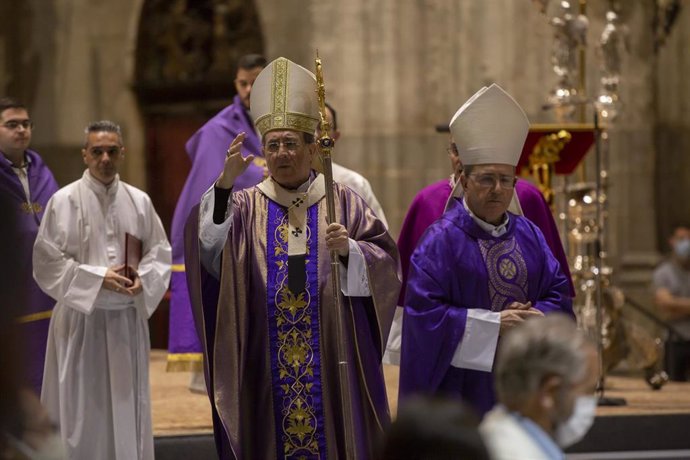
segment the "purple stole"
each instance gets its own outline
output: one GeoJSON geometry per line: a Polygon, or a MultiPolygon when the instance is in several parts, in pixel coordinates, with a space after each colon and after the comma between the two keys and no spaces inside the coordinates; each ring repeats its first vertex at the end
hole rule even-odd
{"type": "Polygon", "coordinates": [[[58,186],[52,174],[39,155],[28,149],[26,155],[29,161],[28,176],[31,203],[27,202],[23,186],[13,169],[4,158],[0,158],[0,191],[15,208],[16,223],[21,238],[16,243],[22,256],[15,266],[23,283],[21,287],[25,301],[21,307],[17,309],[17,322],[22,325],[21,336],[24,341],[25,371],[28,383],[40,395],[49,322],[55,301],[40,290],[33,278],[32,263],[33,246],[44,211],[48,201],[57,190],[58,186]]]}
{"type": "Polygon", "coordinates": [[[288,285],[288,214],[286,208],[269,199],[268,204],[268,220],[266,240],[269,246],[267,252],[268,289],[267,294],[274,416],[275,417],[277,458],[323,458],[326,452],[322,393],[319,304],[318,275],[318,205],[311,206],[307,212],[307,252],[305,256],[306,279],[303,290],[295,295],[288,285]]]}

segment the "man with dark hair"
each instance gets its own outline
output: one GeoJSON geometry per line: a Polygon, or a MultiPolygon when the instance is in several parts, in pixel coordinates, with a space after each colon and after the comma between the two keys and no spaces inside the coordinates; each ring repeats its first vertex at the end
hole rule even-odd
{"type": "Polygon", "coordinates": [[[310,168],[317,149],[313,135],[319,119],[315,77],[311,72],[284,58],[277,58],[258,76],[250,107],[262,139],[270,176],[255,187],[235,191],[236,181],[253,161],[253,156],[242,156],[243,133],[232,141],[216,183],[202,197],[198,225],[188,225],[185,247],[196,323],[204,345],[204,362],[210,388],[217,446],[220,458],[374,458],[374,446],[389,421],[389,417],[381,359],[398,291],[397,250],[384,225],[357,194],[336,182],[333,186],[335,221],[328,224],[325,178],[310,168]],[[340,293],[333,287],[331,255],[335,251],[340,272],[340,293]],[[209,280],[199,269],[198,259],[214,280],[209,280]],[[215,281],[217,297],[213,298],[208,284],[215,281]],[[340,380],[345,363],[349,380],[340,380]],[[336,295],[342,308],[335,308],[336,295]]]}
{"type": "MultiPolygon", "coordinates": [[[[395,317],[383,363],[399,365],[402,327],[402,307],[404,303],[411,256],[425,230],[443,215],[447,207],[454,205],[462,194],[460,179],[463,169],[456,143],[450,135],[447,151],[452,171],[450,177],[434,183],[422,189],[414,198],[404,218],[398,239],[402,273],[402,285],[395,317]]],[[[567,260],[552,213],[538,188],[526,180],[517,179],[514,195],[508,211],[524,216],[538,227],[544,236],[546,242],[559,263],[561,269],[568,280],[571,298],[575,295],[567,260]]],[[[471,165],[465,173],[470,174],[471,165]]]]}
{"type": "Polygon", "coordinates": [[[657,308],[667,321],[671,323],[678,334],[668,337],[665,344],[665,367],[670,379],[674,381],[688,381],[688,371],[690,367],[690,225],[680,224],[675,226],[668,242],[672,251],[668,259],[661,263],[654,273],[653,278],[655,303],[657,308]]]}
{"type": "Polygon", "coordinates": [[[109,120],[90,123],[85,131],[86,141],[81,155],[87,168],[81,178],[56,192],[49,202],[37,236],[33,254],[34,276],[40,287],[57,301],[50,324],[43,389],[41,399],[51,416],[58,424],[70,459],[154,459],[149,388],[149,340],[148,321],[167,289],[170,273],[171,251],[163,227],[147,194],[121,181],[117,173],[125,152],[120,127],[109,120]]]}
{"type": "Polygon", "coordinates": [[[171,281],[171,288],[168,357],[168,371],[193,371],[191,389],[204,392],[202,373],[202,349],[194,327],[185,272],[184,247],[184,227],[193,207],[198,205],[203,192],[211,186],[223,164],[224,158],[223,152],[237,135],[244,132],[243,153],[253,155],[255,159],[234,185],[237,190],[255,185],[266,177],[265,161],[249,110],[252,87],[257,76],[266,64],[266,58],[257,54],[249,54],[238,59],[236,76],[234,82],[237,93],[233,99],[233,103],[222,110],[201,127],[187,142],[186,147],[192,166],[176,206],[171,227],[171,240],[173,252],[173,271],[171,281]]]}
{"type": "MultiPolygon", "coordinates": [[[[389,227],[384,212],[379,202],[374,194],[371,186],[368,180],[362,175],[335,162],[332,162],[332,172],[334,181],[346,185],[362,197],[369,206],[384,224],[389,227]]],[[[338,129],[337,114],[333,107],[326,102],[326,117],[331,125],[331,135],[336,142],[336,145],[341,134],[338,129]]],[[[321,126],[320,122],[316,132],[317,139],[321,134],[321,126]]]]}
{"type": "Polygon", "coordinates": [[[489,460],[489,455],[478,430],[478,419],[471,409],[460,401],[439,397],[418,396],[412,399],[400,407],[395,420],[386,432],[380,460],[455,460],[460,459],[489,460]]]}
{"type": "Polygon", "coordinates": [[[27,384],[40,395],[42,380],[49,321],[54,304],[53,299],[43,293],[33,279],[31,257],[33,246],[44,211],[48,201],[58,188],[56,181],[38,153],[28,148],[31,141],[33,126],[25,106],[15,99],[6,97],[0,100],[0,192],[11,204],[12,218],[18,228],[16,241],[5,241],[4,244],[16,245],[21,256],[13,261],[15,271],[26,295],[20,309],[15,312],[19,315],[16,320],[20,325],[19,337],[23,340],[22,344],[26,358],[24,362],[27,384]]]}

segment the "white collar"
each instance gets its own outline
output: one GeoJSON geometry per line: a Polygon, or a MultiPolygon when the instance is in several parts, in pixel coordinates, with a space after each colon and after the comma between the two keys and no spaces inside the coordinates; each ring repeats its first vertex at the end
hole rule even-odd
{"type": "Polygon", "coordinates": [[[19,166],[15,166],[9,158],[3,153],[2,156],[5,160],[13,169],[18,170],[26,170],[31,162],[32,162],[31,158],[25,152],[24,155],[24,159],[23,164],[19,166]]]}
{"type": "Polygon", "coordinates": [[[505,211],[503,222],[497,226],[496,226],[485,221],[476,216],[470,209],[467,204],[464,197],[462,201],[464,207],[475,222],[483,230],[495,237],[499,237],[507,232],[507,226],[509,222],[509,213],[505,211]]]}
{"type": "Polygon", "coordinates": [[[106,196],[110,195],[114,195],[117,191],[119,183],[119,174],[117,174],[111,183],[107,185],[98,180],[91,175],[88,169],[85,169],[83,176],[84,181],[88,187],[94,191],[98,195],[106,196]]]}
{"type": "Polygon", "coordinates": [[[296,255],[307,254],[307,210],[325,196],[325,185],[323,175],[319,174],[312,181],[312,177],[295,190],[287,190],[279,184],[270,176],[256,187],[270,199],[287,208],[288,218],[288,255],[296,255]]]}

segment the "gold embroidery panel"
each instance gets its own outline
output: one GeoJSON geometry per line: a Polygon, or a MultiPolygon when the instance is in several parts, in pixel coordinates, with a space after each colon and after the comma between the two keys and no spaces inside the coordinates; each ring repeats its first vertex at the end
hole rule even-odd
{"type": "MultiPolygon", "coordinates": [[[[319,429],[316,410],[313,406],[312,383],[307,382],[314,378],[314,352],[313,345],[314,339],[311,328],[313,311],[309,291],[309,280],[304,291],[296,297],[290,290],[287,283],[288,271],[287,263],[281,260],[276,262],[278,269],[278,274],[276,278],[275,318],[278,334],[278,351],[277,356],[278,378],[282,392],[281,401],[283,453],[287,457],[309,454],[320,457],[319,446],[316,435],[319,429]]],[[[282,217],[274,235],[274,252],[276,256],[287,257],[288,252],[287,248],[289,232],[288,214],[282,217]]],[[[307,239],[307,256],[309,252],[309,242],[312,238],[308,222],[305,226],[307,239]]],[[[307,257],[304,264],[311,263],[307,257]]]]}
{"type": "Polygon", "coordinates": [[[478,240],[479,246],[487,271],[489,279],[489,295],[492,311],[501,311],[509,303],[513,301],[523,302],[527,301],[527,267],[520,247],[514,237],[504,240],[478,240]]]}

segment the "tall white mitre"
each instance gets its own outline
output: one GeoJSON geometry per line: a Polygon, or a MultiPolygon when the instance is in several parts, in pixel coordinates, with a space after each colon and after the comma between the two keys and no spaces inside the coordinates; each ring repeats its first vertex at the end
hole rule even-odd
{"type": "Polygon", "coordinates": [[[260,73],[253,84],[250,102],[250,110],[256,126],[261,136],[272,130],[294,130],[313,134],[319,122],[319,107],[316,89],[316,79],[313,73],[301,66],[283,57],[279,57],[267,65],[260,73]]]}
{"type": "Polygon", "coordinates": [[[514,99],[498,85],[493,84],[489,87],[484,87],[476,93],[455,113],[450,122],[450,130],[458,149],[460,159],[463,165],[490,164],[507,164],[516,166],[519,161],[523,146],[529,130],[529,122],[524,112],[514,99]]]}

